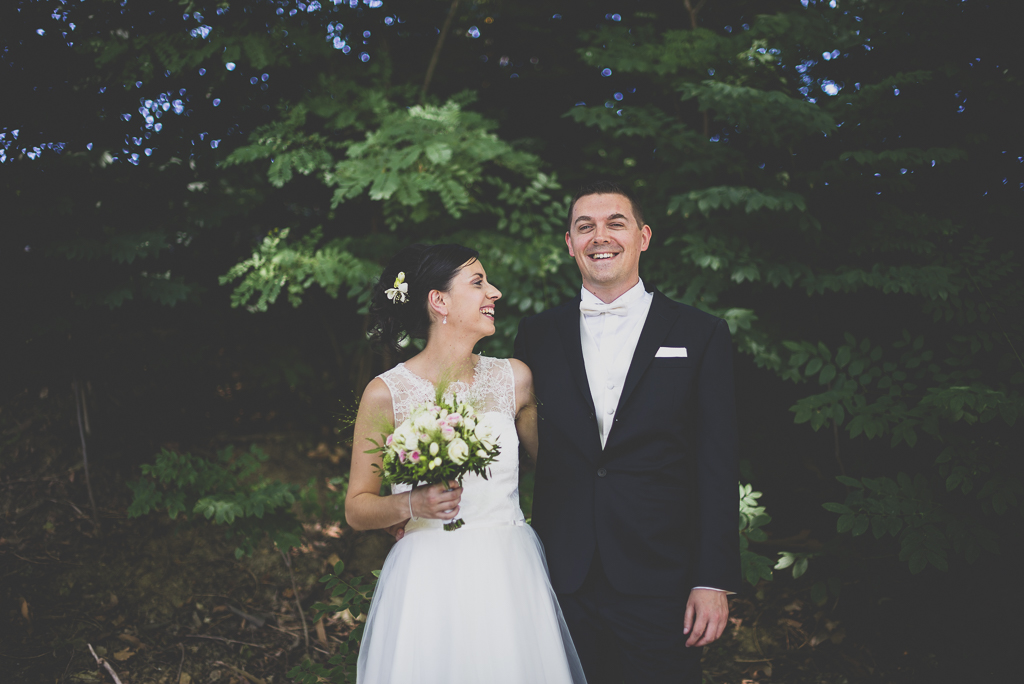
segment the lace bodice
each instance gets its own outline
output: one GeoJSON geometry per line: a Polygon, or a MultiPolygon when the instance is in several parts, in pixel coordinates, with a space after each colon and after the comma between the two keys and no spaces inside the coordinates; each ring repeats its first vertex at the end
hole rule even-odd
{"type": "MultiPolygon", "coordinates": [[[[518,438],[515,428],[515,383],[510,360],[481,356],[475,369],[472,383],[456,382],[451,384],[450,391],[459,400],[472,403],[480,413],[496,414],[500,428],[499,433],[500,454],[489,470],[490,476],[487,480],[473,474],[466,475],[463,482],[464,488],[459,516],[467,527],[523,524],[524,517],[519,506],[518,479],[518,438]]],[[[396,426],[401,424],[417,404],[434,401],[435,387],[431,382],[413,373],[402,363],[379,376],[386,384],[391,394],[396,426]]],[[[407,524],[406,533],[421,529],[441,529],[443,520],[418,519],[407,524]]],[[[397,493],[410,490],[409,485],[393,485],[392,492],[397,493]]]]}

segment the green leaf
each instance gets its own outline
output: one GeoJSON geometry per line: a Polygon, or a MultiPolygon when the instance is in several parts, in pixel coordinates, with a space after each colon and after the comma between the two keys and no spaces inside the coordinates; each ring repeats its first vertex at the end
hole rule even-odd
{"type": "Polygon", "coordinates": [[[813,584],[811,588],[810,595],[811,599],[817,606],[824,606],[828,599],[828,592],[826,583],[822,581],[818,581],[813,584]]]}
{"type": "Polygon", "coordinates": [[[819,383],[823,385],[829,383],[836,375],[836,366],[830,363],[823,368],[819,377],[819,383]]]}

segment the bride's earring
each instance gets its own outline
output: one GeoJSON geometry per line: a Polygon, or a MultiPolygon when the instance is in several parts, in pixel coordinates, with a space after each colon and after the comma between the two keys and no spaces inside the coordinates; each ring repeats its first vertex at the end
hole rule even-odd
{"type": "Polygon", "coordinates": [[[443,319],[442,323],[444,326],[447,322],[447,316],[446,313],[443,319]]]}

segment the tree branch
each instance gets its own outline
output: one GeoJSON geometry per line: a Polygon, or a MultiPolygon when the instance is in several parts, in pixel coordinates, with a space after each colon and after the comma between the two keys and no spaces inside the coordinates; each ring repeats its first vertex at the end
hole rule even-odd
{"type": "Polygon", "coordinates": [[[441,30],[427,69],[420,97],[420,104],[424,103],[427,92],[440,55],[445,38],[449,30],[455,14],[459,0],[453,0],[451,7],[441,30]]]}
{"type": "MultiPolygon", "coordinates": [[[[690,0],[684,0],[684,5],[688,12],[691,24],[691,29],[694,30],[698,27],[697,16],[708,0],[699,0],[696,6],[692,6],[690,0]]],[[[707,109],[702,112],[703,118],[703,131],[705,138],[709,138],[709,115],[707,109]]]]}
{"type": "Polygon", "coordinates": [[[88,464],[86,443],[83,422],[82,404],[84,400],[84,395],[80,397],[80,388],[76,379],[73,383],[73,391],[75,398],[76,406],[76,410],[82,450],[83,462],[86,484],[92,512],[94,525],[98,532],[100,529],[100,524],[98,519],[98,515],[92,489],[88,464]]]}
{"type": "Polygon", "coordinates": [[[115,671],[112,667],[106,660],[99,657],[96,653],[91,644],[87,644],[90,651],[96,661],[98,667],[105,668],[115,684],[123,684],[115,671]]]}

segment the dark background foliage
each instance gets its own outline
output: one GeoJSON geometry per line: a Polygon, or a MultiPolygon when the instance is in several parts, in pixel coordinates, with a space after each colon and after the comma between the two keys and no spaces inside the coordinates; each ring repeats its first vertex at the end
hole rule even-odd
{"type": "MultiPolygon", "coordinates": [[[[3,426],[12,431],[29,404],[75,422],[70,384],[83,386],[94,465],[111,499],[164,447],[195,450],[265,434],[330,435],[369,378],[400,359],[372,352],[365,340],[368,287],[388,256],[409,241],[462,241],[480,250],[491,277],[503,291],[497,336],[481,344],[485,353],[508,355],[518,318],[571,298],[579,280],[562,244],[567,196],[596,176],[631,186],[643,204],[655,241],[641,264],[645,283],[727,319],[735,339],[744,482],[752,483],[774,521],[750,537],[753,549],[777,564],[774,574],[855,622],[877,626],[875,648],[898,656],[903,644],[935,655],[915,672],[963,661],[951,654],[980,647],[979,668],[998,662],[1013,632],[985,630],[1022,601],[1015,560],[1022,498],[1019,422],[1024,381],[1020,218],[1024,194],[1021,59],[1010,2],[749,0],[606,2],[382,2],[19,0],[1,8],[3,96],[0,100],[0,260],[3,426]]],[[[13,430],[0,465],[14,477],[22,432],[13,430]]],[[[69,429],[64,460],[79,458],[77,433],[69,429]]],[[[80,479],[67,495],[84,507],[80,479]]]]}

